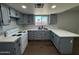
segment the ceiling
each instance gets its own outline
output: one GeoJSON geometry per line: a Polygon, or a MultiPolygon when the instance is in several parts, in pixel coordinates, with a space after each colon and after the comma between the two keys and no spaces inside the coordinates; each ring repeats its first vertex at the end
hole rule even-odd
{"type": "Polygon", "coordinates": [[[13,8],[14,8],[19,11],[23,13],[33,14],[40,15],[44,15],[51,14],[60,13],[75,7],[78,6],[79,6],[79,4],[77,3],[45,3],[43,8],[35,8],[34,3],[7,3],[7,5],[8,5],[13,8]],[[24,9],[20,6],[25,5],[28,7],[25,9],[24,9]],[[52,5],[56,5],[57,7],[53,9],[51,7],[52,5]]]}

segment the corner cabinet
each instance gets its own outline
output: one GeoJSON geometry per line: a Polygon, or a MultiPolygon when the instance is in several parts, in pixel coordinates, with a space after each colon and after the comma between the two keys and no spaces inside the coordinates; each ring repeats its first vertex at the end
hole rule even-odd
{"type": "Polygon", "coordinates": [[[8,25],[10,20],[9,12],[9,8],[5,5],[2,5],[1,3],[1,10],[2,22],[3,25],[8,25]]]}
{"type": "Polygon", "coordinates": [[[51,30],[50,34],[51,34],[50,38],[52,42],[60,53],[61,54],[79,54],[79,38],[71,37],[60,37],[53,32],[51,30]]]}

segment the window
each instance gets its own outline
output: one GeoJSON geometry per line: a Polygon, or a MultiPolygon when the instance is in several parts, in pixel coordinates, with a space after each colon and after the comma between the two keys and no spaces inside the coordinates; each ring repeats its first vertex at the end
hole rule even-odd
{"type": "Polygon", "coordinates": [[[43,25],[47,25],[48,23],[48,16],[35,16],[35,25],[39,25],[37,26],[43,25]]]}

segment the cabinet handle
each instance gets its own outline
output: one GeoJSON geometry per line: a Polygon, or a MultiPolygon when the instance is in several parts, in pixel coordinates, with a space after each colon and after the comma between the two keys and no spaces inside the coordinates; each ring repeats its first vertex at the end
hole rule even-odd
{"type": "Polygon", "coordinates": [[[19,47],[21,45],[19,42],[19,47]]]}
{"type": "Polygon", "coordinates": [[[16,48],[13,49],[16,50],[16,48]]]}
{"type": "Polygon", "coordinates": [[[74,42],[72,41],[74,40],[70,40],[70,43],[74,42]]]}

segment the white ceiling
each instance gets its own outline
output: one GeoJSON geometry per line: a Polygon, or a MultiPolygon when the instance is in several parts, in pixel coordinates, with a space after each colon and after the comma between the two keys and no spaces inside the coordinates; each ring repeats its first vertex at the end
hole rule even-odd
{"type": "Polygon", "coordinates": [[[32,14],[41,15],[51,14],[60,13],[75,7],[78,6],[79,6],[79,4],[77,3],[45,3],[43,8],[35,8],[34,4],[32,3],[7,3],[7,5],[8,5],[13,8],[14,8],[19,11],[23,13],[28,13],[32,14]],[[22,5],[26,5],[28,7],[26,9],[22,9],[21,7],[22,5]],[[57,7],[54,9],[51,8],[52,5],[56,5],[57,7]]]}

